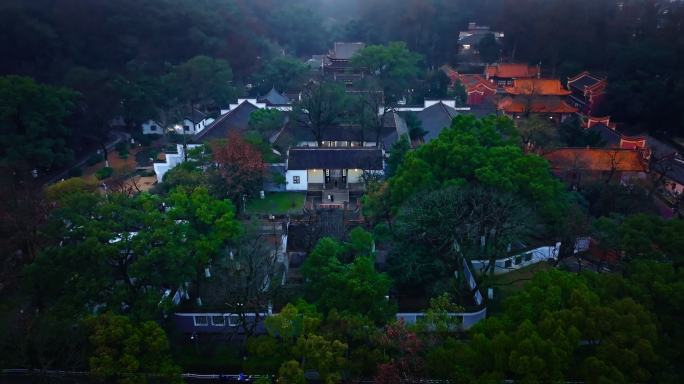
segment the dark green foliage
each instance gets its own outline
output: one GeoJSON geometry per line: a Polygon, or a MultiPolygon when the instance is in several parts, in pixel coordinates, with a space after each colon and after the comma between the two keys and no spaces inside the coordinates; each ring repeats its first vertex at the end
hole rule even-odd
{"type": "Polygon", "coordinates": [[[96,171],[96,177],[100,180],[102,180],[110,177],[113,173],[113,168],[109,167],[104,167],[96,171]]]}
{"type": "Polygon", "coordinates": [[[524,154],[517,144],[517,139],[513,123],[510,119],[489,117],[479,120],[469,116],[459,116],[454,119],[451,127],[443,130],[438,139],[434,140],[407,154],[396,174],[389,182],[391,191],[391,198],[395,208],[415,194],[451,185],[462,185],[466,183],[476,183],[514,193],[532,202],[546,213],[551,214],[558,208],[566,204],[563,186],[550,175],[547,162],[537,155],[524,154]]]}
{"type": "Polygon", "coordinates": [[[104,160],[102,155],[98,155],[96,154],[91,156],[87,159],[86,164],[88,166],[92,166],[104,160]]]}
{"type": "Polygon", "coordinates": [[[379,324],[387,321],[393,312],[392,306],[385,297],[391,285],[391,281],[387,275],[375,271],[373,258],[369,248],[362,246],[363,241],[351,243],[357,245],[352,247],[354,258],[350,263],[346,264],[341,261],[346,253],[343,245],[330,238],[323,238],[307,257],[302,267],[302,274],[307,280],[306,292],[308,299],[326,313],[334,309],[342,313],[355,314],[362,314],[379,324]]]}
{"type": "Polygon", "coordinates": [[[498,256],[506,253],[508,245],[515,242],[523,242],[529,237],[536,219],[521,199],[509,193],[489,188],[468,185],[461,187],[450,187],[425,194],[419,194],[408,200],[399,213],[396,219],[396,240],[399,245],[388,262],[393,279],[406,291],[421,291],[431,295],[440,295],[453,279],[453,272],[462,270],[461,260],[464,256],[468,259],[494,259],[498,256]]]}
{"type": "Polygon", "coordinates": [[[488,63],[493,63],[497,61],[500,57],[502,48],[496,40],[494,34],[488,33],[481,39],[477,47],[477,49],[483,62],[488,63]]]}
{"type": "Polygon", "coordinates": [[[359,51],[351,60],[353,66],[376,76],[383,89],[386,100],[397,100],[401,98],[409,87],[414,84],[418,77],[423,58],[418,54],[409,50],[404,42],[391,42],[387,46],[375,45],[368,46],[359,51]]]}
{"type": "Polygon", "coordinates": [[[590,147],[601,147],[605,145],[598,133],[586,129],[581,126],[581,121],[576,117],[571,117],[562,122],[558,127],[558,134],[560,142],[569,147],[576,147],[580,148],[589,146],[590,147]]]}
{"type": "Polygon", "coordinates": [[[391,177],[395,174],[397,169],[404,159],[404,158],[411,148],[410,139],[406,135],[402,135],[392,146],[389,152],[389,157],[387,161],[387,167],[386,176],[391,177]]]}
{"type": "Polygon", "coordinates": [[[70,90],[36,83],[32,78],[13,76],[0,77],[0,128],[0,166],[27,173],[34,169],[49,169],[64,166],[72,160],[73,154],[69,145],[71,131],[65,121],[73,114],[78,94],[70,90]]]}
{"type": "Polygon", "coordinates": [[[627,215],[639,213],[643,213],[658,214],[658,209],[647,191],[637,185],[626,186],[621,184],[608,184],[599,182],[583,186],[581,192],[588,205],[588,213],[595,217],[608,216],[612,214],[627,215]]]}
{"type": "Polygon", "coordinates": [[[304,83],[306,74],[309,72],[309,68],[301,61],[293,57],[285,56],[278,56],[268,61],[258,70],[253,74],[254,85],[259,95],[263,96],[273,88],[279,91],[299,90],[304,83]]]}

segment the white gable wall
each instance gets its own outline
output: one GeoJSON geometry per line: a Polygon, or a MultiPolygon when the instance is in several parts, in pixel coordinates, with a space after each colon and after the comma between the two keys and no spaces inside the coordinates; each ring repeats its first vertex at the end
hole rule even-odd
{"type": "Polygon", "coordinates": [[[286,170],[286,190],[297,191],[306,191],[308,186],[308,179],[307,174],[308,174],[307,170],[286,170]],[[299,177],[299,184],[295,184],[294,181],[295,176],[299,177]]]}
{"type": "Polygon", "coordinates": [[[159,134],[159,135],[163,134],[163,130],[161,126],[159,123],[152,120],[149,120],[142,124],[141,125],[143,134],[159,134]]]}

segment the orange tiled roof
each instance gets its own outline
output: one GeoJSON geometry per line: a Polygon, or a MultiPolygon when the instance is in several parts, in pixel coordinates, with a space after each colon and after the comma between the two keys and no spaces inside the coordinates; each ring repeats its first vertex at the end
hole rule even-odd
{"type": "Polygon", "coordinates": [[[508,64],[501,63],[497,64],[486,66],[485,74],[489,77],[512,78],[529,78],[536,77],[539,72],[539,68],[536,66],[530,66],[526,64],[508,64]]]}
{"type": "Polygon", "coordinates": [[[505,87],[505,91],[510,94],[517,95],[548,95],[565,96],[571,94],[571,92],[563,88],[559,79],[515,79],[512,87],[505,87]]]}
{"type": "Polygon", "coordinates": [[[484,79],[481,75],[475,74],[459,74],[458,79],[463,85],[467,91],[481,87],[487,88],[492,91],[496,91],[496,86],[484,79]]]}
{"type": "Polygon", "coordinates": [[[578,109],[570,105],[560,98],[554,97],[537,97],[530,101],[521,98],[505,97],[498,103],[498,109],[508,113],[523,113],[527,112],[536,113],[574,113],[578,111],[578,109]]]}
{"type": "Polygon", "coordinates": [[[596,171],[609,171],[613,169],[617,171],[628,172],[644,172],[646,168],[642,155],[639,151],[626,149],[584,148],[560,148],[542,155],[550,164],[551,169],[562,170],[569,170],[574,169],[596,171]]]}

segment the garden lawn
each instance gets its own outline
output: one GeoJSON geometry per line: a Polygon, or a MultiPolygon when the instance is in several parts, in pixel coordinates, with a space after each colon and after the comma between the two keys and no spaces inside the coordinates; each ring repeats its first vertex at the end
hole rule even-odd
{"type": "Polygon", "coordinates": [[[487,295],[487,287],[494,287],[494,299],[490,301],[488,308],[488,313],[493,313],[502,310],[501,305],[506,298],[518,291],[522,289],[525,284],[532,279],[534,275],[538,272],[554,268],[550,263],[544,261],[510,272],[505,274],[495,275],[491,277],[487,276],[481,285],[483,295],[487,295]]]}
{"type": "Polygon", "coordinates": [[[305,194],[296,192],[270,192],[272,193],[267,193],[265,199],[256,198],[248,202],[246,207],[247,213],[262,214],[284,214],[290,212],[302,210],[305,198],[305,194]]]}

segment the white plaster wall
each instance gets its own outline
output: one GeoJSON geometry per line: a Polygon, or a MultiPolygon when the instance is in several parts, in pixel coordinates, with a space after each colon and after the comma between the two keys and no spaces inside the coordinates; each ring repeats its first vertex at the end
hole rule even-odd
{"type": "Polygon", "coordinates": [[[363,170],[359,169],[349,169],[347,172],[347,182],[350,183],[359,183],[361,182],[361,178],[363,174],[363,170]]]}
{"type": "Polygon", "coordinates": [[[324,171],[321,169],[309,169],[311,170],[307,170],[307,173],[308,183],[324,183],[325,178],[324,177],[324,171]]]}
{"type": "Polygon", "coordinates": [[[142,133],[145,134],[163,134],[163,129],[162,129],[160,124],[151,120],[148,120],[148,121],[142,124],[142,133]],[[156,126],[156,130],[152,130],[151,128],[153,125],[156,126]]]}
{"type": "MultiPolygon", "coordinates": [[[[546,260],[557,259],[561,244],[559,241],[553,246],[544,246],[496,261],[494,274],[503,274],[546,260]],[[524,255],[529,253],[531,254],[531,260],[525,261],[524,255]],[[506,261],[511,259],[511,267],[505,267],[506,261]],[[521,262],[516,265],[514,260],[518,257],[521,257],[521,262]]],[[[489,260],[471,260],[473,268],[478,271],[482,271],[489,264],[489,260]]]]}
{"type": "Polygon", "coordinates": [[[307,174],[307,170],[287,170],[286,173],[286,190],[307,190],[308,181],[307,174]],[[295,185],[293,181],[295,175],[300,177],[300,183],[295,185]]]}

